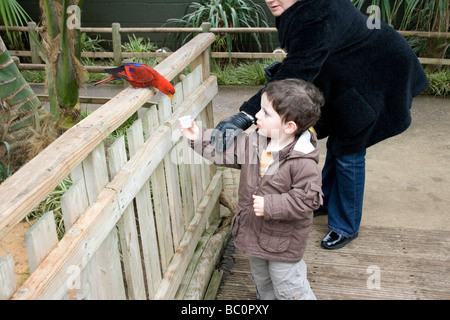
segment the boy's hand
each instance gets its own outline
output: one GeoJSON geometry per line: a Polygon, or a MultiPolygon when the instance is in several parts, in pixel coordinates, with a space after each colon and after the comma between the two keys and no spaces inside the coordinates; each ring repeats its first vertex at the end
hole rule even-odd
{"type": "Polygon", "coordinates": [[[190,128],[183,128],[181,125],[179,126],[180,130],[184,137],[185,137],[190,140],[195,140],[199,138],[200,136],[200,131],[198,126],[196,125],[194,120],[192,120],[192,124],[190,128]]]}
{"type": "Polygon", "coordinates": [[[253,208],[256,216],[264,216],[264,197],[253,195],[252,194],[253,200],[253,208]]]}

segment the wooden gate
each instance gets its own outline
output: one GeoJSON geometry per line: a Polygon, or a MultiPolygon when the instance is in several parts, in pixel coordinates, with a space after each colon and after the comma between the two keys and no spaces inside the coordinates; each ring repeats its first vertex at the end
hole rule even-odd
{"type": "Polygon", "coordinates": [[[188,113],[208,127],[213,125],[211,101],[218,91],[216,78],[209,74],[210,45],[214,40],[214,34],[206,33],[199,35],[157,66],[156,70],[171,81],[189,66],[192,71],[184,80],[176,85],[176,94],[172,101],[166,96],[153,106],[147,102],[157,93],[155,89],[127,88],[68,131],[0,186],[0,240],[64,179],[70,176],[74,183],[61,199],[64,223],[66,232],[59,242],[52,212],[45,214],[27,233],[25,237],[31,276],[17,289],[14,271],[14,263],[11,253],[0,258],[0,299],[165,299],[182,298],[193,269],[188,267],[197,245],[205,230],[218,216],[218,198],[222,188],[222,172],[191,151],[178,128],[178,118],[188,113]],[[148,108],[127,131],[125,135],[106,145],[105,140],[109,135],[143,106],[148,108]]]}

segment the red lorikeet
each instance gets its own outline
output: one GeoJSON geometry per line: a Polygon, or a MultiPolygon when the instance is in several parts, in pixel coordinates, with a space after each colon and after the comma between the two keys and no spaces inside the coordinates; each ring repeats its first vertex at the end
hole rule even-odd
{"type": "Polygon", "coordinates": [[[123,79],[127,81],[134,87],[147,87],[151,86],[156,88],[171,98],[173,97],[175,90],[172,84],[155,70],[151,67],[145,64],[141,63],[128,63],[116,68],[106,69],[105,72],[113,75],[93,84],[96,85],[102,84],[110,81],[119,79],[123,79]]]}

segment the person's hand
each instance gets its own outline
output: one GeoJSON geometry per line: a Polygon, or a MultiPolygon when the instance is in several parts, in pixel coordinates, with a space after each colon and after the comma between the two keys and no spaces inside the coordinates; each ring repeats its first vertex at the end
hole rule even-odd
{"type": "Polygon", "coordinates": [[[253,195],[252,194],[253,200],[253,208],[256,216],[264,216],[264,197],[253,195]]]}
{"type": "Polygon", "coordinates": [[[190,140],[195,140],[199,138],[200,136],[200,132],[199,128],[196,124],[194,120],[192,120],[191,124],[192,124],[190,128],[183,128],[180,123],[180,125],[179,127],[181,132],[183,136],[190,140]]]}
{"type": "Polygon", "coordinates": [[[242,112],[240,112],[220,122],[213,131],[211,138],[210,143],[216,143],[216,149],[218,152],[222,152],[228,148],[233,142],[235,137],[243,131],[250,127],[253,122],[249,116],[242,112]]]}

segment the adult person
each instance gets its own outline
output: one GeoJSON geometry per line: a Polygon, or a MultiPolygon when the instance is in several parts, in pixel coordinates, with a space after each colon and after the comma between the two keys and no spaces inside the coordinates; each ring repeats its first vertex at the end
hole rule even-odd
{"type": "MultiPolygon", "coordinates": [[[[403,132],[411,123],[410,109],[413,97],[421,93],[429,84],[417,58],[404,38],[383,22],[372,25],[367,22],[369,18],[356,9],[350,0],[265,0],[275,18],[280,45],[288,52],[283,62],[267,67],[268,82],[288,78],[298,78],[312,82],[323,91],[325,102],[319,122],[315,127],[319,140],[328,136],[326,161],[322,170],[324,203],[323,210],[327,211],[329,233],[322,239],[321,246],[327,249],[341,248],[358,236],[362,213],[365,178],[365,154],[367,148],[383,140],[403,132]]],[[[218,151],[230,145],[236,135],[251,126],[261,104],[261,90],[240,106],[240,112],[220,122],[215,129],[211,142],[216,142],[218,151]]]]}

